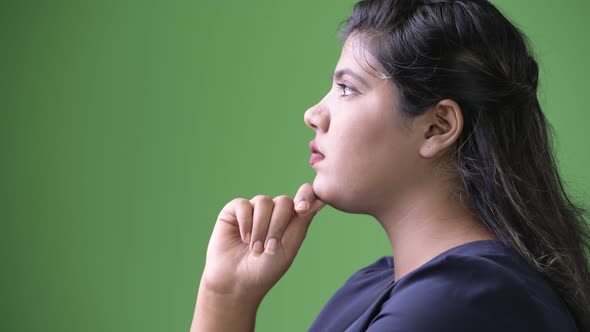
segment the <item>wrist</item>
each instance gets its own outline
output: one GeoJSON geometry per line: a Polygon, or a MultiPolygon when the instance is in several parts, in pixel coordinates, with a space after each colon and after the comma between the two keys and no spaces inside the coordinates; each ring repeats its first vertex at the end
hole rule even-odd
{"type": "Polygon", "coordinates": [[[217,289],[209,287],[205,282],[201,281],[197,297],[197,301],[191,327],[191,332],[204,331],[253,331],[255,323],[256,315],[262,299],[244,293],[223,290],[221,292],[217,289]]]}
{"type": "Polygon", "coordinates": [[[244,289],[235,284],[231,287],[219,287],[219,285],[214,282],[209,282],[206,280],[202,279],[199,286],[198,296],[203,295],[203,296],[220,302],[237,303],[248,304],[249,306],[258,308],[262,301],[265,295],[263,294],[258,294],[250,290],[244,289]]]}
{"type": "Polygon", "coordinates": [[[220,298],[233,299],[237,301],[250,303],[259,305],[268,292],[269,291],[264,292],[253,287],[246,287],[235,281],[224,280],[214,275],[208,275],[207,271],[205,270],[200,281],[199,288],[199,292],[205,292],[209,295],[214,295],[220,298]]]}

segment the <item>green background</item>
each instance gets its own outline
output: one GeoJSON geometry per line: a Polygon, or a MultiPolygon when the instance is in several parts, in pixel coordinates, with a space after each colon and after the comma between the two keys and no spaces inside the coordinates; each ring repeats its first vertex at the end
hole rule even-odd
{"type": "MultiPolygon", "coordinates": [[[[2,311],[0,322],[1,331],[188,331],[210,232],[222,205],[237,196],[294,194],[301,183],[313,181],[314,171],[308,164],[308,143],[315,135],[303,122],[303,113],[330,89],[330,76],[339,57],[341,44],[336,37],[338,23],[350,14],[354,1],[331,0],[267,1],[55,1],[0,1],[0,153],[0,190],[2,311]]],[[[494,2],[530,36],[541,67],[539,96],[547,116],[556,129],[558,158],[564,179],[573,196],[588,207],[590,150],[585,132],[590,115],[586,104],[590,23],[584,17],[590,10],[588,1],[500,0],[494,2]]],[[[294,264],[264,300],[257,316],[258,331],[305,331],[331,295],[355,271],[384,255],[391,255],[389,242],[376,221],[366,216],[345,214],[328,206],[318,214],[294,264]]]]}

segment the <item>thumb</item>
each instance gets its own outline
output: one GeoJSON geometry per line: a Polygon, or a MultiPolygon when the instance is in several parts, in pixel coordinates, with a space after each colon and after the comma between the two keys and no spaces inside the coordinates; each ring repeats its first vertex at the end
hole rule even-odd
{"type": "Polygon", "coordinates": [[[300,186],[297,192],[294,199],[295,212],[299,215],[310,213],[316,213],[325,206],[325,202],[322,201],[318,198],[313,190],[313,185],[309,183],[305,183],[300,186]]]}
{"type": "Polygon", "coordinates": [[[283,240],[286,247],[298,250],[306,234],[312,220],[315,216],[326,204],[316,196],[311,183],[304,183],[299,189],[294,199],[295,213],[291,221],[288,225],[283,236],[283,240]]]}

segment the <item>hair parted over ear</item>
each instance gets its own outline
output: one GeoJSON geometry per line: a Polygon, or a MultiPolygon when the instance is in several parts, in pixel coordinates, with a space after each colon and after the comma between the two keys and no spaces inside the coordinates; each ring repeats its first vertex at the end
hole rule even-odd
{"type": "MultiPolygon", "coordinates": [[[[443,100],[454,100],[462,112],[463,127],[454,144],[442,156],[458,179],[457,192],[487,228],[495,233],[502,242],[516,249],[523,258],[549,280],[568,306],[581,330],[590,331],[590,231],[584,219],[585,209],[573,201],[565,190],[553,152],[553,130],[542,110],[537,97],[539,68],[526,35],[487,0],[364,0],[356,3],[352,15],[344,21],[339,35],[344,40],[354,33],[359,35],[365,49],[376,58],[384,77],[393,81],[399,92],[399,112],[403,118],[412,119],[422,115],[443,100]]],[[[435,144],[426,144],[422,153],[434,157],[435,144]]]]}

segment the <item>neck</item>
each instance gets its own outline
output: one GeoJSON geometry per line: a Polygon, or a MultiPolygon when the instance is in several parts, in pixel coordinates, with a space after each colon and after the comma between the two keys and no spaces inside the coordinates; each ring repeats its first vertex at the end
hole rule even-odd
{"type": "Polygon", "coordinates": [[[448,187],[442,184],[429,183],[427,187],[415,190],[405,195],[394,204],[374,215],[387,233],[393,252],[395,276],[396,281],[441,253],[462,244],[479,240],[497,239],[496,235],[487,229],[469,209],[461,203],[459,198],[455,198],[450,195],[448,187]]]}

